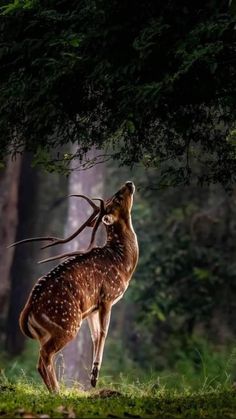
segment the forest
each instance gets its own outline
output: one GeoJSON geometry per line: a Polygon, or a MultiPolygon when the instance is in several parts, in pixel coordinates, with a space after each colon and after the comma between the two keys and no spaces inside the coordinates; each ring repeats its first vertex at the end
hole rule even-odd
{"type": "MultiPolygon", "coordinates": [[[[236,188],[236,5],[234,1],[163,2],[154,0],[128,1],[82,0],[78,2],[65,0],[0,0],[0,326],[0,418],[53,418],[155,417],[162,418],[236,418],[236,188]],[[54,363],[60,391],[55,395],[46,367],[46,382],[37,371],[39,341],[25,337],[19,326],[19,317],[38,278],[54,275],[55,266],[71,259],[60,258],[43,263],[38,262],[61,254],[84,251],[88,248],[94,229],[86,228],[72,241],[56,246],[35,241],[10,247],[14,242],[33,237],[67,238],[72,234],[92,215],[88,202],[71,194],[105,199],[105,212],[126,181],[135,185],[131,214],[139,248],[139,258],[128,287],[122,298],[113,307],[104,353],[96,388],[91,383],[91,369],[99,350],[94,355],[89,322],[84,320],[78,334],[55,355],[54,363]]],[[[108,229],[104,215],[98,229],[93,246],[106,246],[108,229]]],[[[50,291],[50,304],[55,315],[57,294],[50,291]]],[[[103,215],[101,204],[97,220],[103,215]]]]}

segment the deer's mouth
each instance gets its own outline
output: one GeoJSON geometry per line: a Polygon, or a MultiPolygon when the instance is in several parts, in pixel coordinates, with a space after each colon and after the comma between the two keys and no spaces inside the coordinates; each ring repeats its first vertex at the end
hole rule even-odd
{"type": "Polygon", "coordinates": [[[125,185],[132,194],[134,194],[135,190],[135,186],[133,182],[131,181],[127,181],[125,184],[125,185]]]}

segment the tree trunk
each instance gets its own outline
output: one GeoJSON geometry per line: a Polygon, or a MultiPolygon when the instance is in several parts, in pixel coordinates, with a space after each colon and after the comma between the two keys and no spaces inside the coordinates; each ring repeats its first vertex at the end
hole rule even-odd
{"type": "MultiPolygon", "coordinates": [[[[11,242],[34,236],[63,236],[64,231],[63,222],[65,218],[67,210],[67,201],[65,198],[68,194],[68,180],[57,173],[48,173],[31,168],[31,155],[25,154],[23,158],[18,191],[19,196],[19,200],[17,208],[19,221],[16,235],[9,241],[11,242]]],[[[37,278],[45,274],[55,263],[44,265],[38,265],[36,261],[43,258],[49,257],[58,252],[58,249],[50,248],[41,253],[40,248],[42,244],[38,243],[30,243],[11,249],[15,252],[11,272],[11,281],[9,280],[11,287],[6,333],[6,347],[11,354],[19,354],[24,348],[24,344],[25,340],[23,334],[19,331],[18,322],[19,314],[25,303],[33,284],[37,278]]]]}
{"type": "MultiPolygon", "coordinates": [[[[11,287],[9,299],[9,306],[6,330],[6,349],[12,356],[20,353],[24,346],[24,338],[19,328],[18,321],[20,312],[24,305],[26,298],[30,291],[32,284],[32,280],[34,269],[32,262],[35,247],[25,244],[14,248],[14,257],[11,269],[11,287]]],[[[31,236],[34,230],[37,192],[37,171],[31,167],[31,160],[30,155],[25,154],[22,159],[22,167],[19,180],[18,207],[18,226],[15,241],[31,236]]]]}
{"type": "MultiPolygon", "coordinates": [[[[76,381],[80,383],[83,389],[90,389],[90,372],[92,364],[92,343],[88,327],[87,322],[83,322],[82,326],[76,339],[68,344],[68,346],[63,350],[64,372],[64,380],[69,387],[76,381]]],[[[84,194],[93,197],[97,197],[102,196],[103,189],[104,169],[104,165],[101,164],[84,171],[73,171],[70,176],[69,183],[69,194],[84,194]]],[[[88,217],[92,210],[88,204],[83,199],[71,197],[69,203],[66,230],[66,237],[77,229],[88,217]]],[[[66,245],[66,251],[73,251],[77,249],[86,249],[89,243],[91,235],[91,229],[86,228],[84,232],[76,239],[66,245]]],[[[96,151],[93,150],[86,156],[92,160],[96,155],[96,151]]],[[[73,162],[73,167],[78,166],[78,162],[73,162]]],[[[73,152],[77,151],[73,148],[73,152]]]]}
{"type": "Polygon", "coordinates": [[[1,239],[0,244],[0,342],[2,342],[4,338],[3,331],[3,326],[5,322],[7,314],[7,305],[10,287],[10,269],[13,257],[14,249],[7,249],[7,246],[13,242],[15,238],[17,223],[18,182],[21,163],[21,159],[20,157],[13,161],[9,159],[6,168],[0,172],[0,235],[1,239]]]}

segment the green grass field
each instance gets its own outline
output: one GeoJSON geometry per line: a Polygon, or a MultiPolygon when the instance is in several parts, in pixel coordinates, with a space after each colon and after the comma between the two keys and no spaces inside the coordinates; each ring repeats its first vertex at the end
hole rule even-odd
{"type": "Polygon", "coordinates": [[[154,385],[131,384],[124,386],[114,386],[106,387],[84,393],[74,390],[62,390],[60,395],[52,395],[47,393],[42,386],[19,381],[16,385],[8,382],[2,382],[0,389],[1,393],[0,404],[0,417],[3,418],[79,418],[127,418],[131,417],[138,418],[210,418],[215,419],[232,418],[236,418],[236,392],[234,388],[224,388],[193,393],[186,391],[181,393],[167,390],[154,385]]]}
{"type": "Polygon", "coordinates": [[[79,391],[77,386],[71,389],[67,389],[62,385],[60,394],[56,395],[49,394],[36,371],[37,347],[34,342],[30,342],[22,356],[12,359],[5,354],[0,352],[0,418],[88,418],[127,418],[132,417],[155,418],[210,418],[215,419],[236,418],[236,398],[235,369],[235,348],[227,353],[213,352],[208,348],[202,348],[197,365],[185,357],[176,365],[175,370],[144,373],[133,365],[116,365],[116,370],[112,371],[109,357],[105,357],[104,363],[97,389],[86,392],[79,391]]]}

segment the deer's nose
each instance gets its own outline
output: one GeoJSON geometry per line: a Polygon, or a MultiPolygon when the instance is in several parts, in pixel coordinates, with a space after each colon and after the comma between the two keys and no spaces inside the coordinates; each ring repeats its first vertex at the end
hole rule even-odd
{"type": "Polygon", "coordinates": [[[133,194],[135,190],[135,186],[133,182],[131,181],[127,181],[125,184],[129,189],[133,194]]]}

